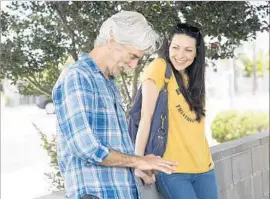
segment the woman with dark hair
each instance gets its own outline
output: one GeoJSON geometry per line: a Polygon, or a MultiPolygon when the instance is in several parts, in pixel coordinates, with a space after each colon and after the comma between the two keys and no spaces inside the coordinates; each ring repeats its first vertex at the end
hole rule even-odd
{"type": "Polygon", "coordinates": [[[205,47],[203,37],[199,29],[193,26],[186,24],[177,24],[173,29],[168,38],[163,50],[162,56],[151,62],[144,72],[142,79],[142,102],[141,117],[136,140],[135,149],[137,155],[144,155],[145,149],[149,136],[152,118],[159,92],[163,87],[165,80],[165,72],[167,64],[171,68],[173,72],[168,84],[168,113],[169,117],[168,138],[165,152],[163,158],[179,163],[174,174],[166,174],[161,172],[154,174],[154,172],[146,174],[139,170],[135,171],[136,175],[143,179],[146,184],[151,184],[155,182],[159,191],[165,199],[217,199],[217,188],[213,162],[208,144],[205,135],[205,84],[204,80],[205,74],[205,47]]]}

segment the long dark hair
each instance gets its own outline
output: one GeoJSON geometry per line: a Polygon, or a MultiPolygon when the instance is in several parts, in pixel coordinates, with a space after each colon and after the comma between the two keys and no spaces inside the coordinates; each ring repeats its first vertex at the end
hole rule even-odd
{"type": "Polygon", "coordinates": [[[178,23],[172,30],[168,36],[165,42],[161,51],[161,57],[165,59],[172,69],[179,87],[180,91],[189,105],[191,111],[195,111],[196,115],[196,121],[199,122],[205,115],[204,104],[205,106],[205,47],[203,37],[199,29],[196,27],[186,24],[178,23]],[[187,74],[189,81],[187,89],[184,84],[183,78],[180,72],[175,69],[170,60],[169,55],[169,48],[171,44],[172,38],[177,34],[184,34],[190,36],[196,40],[196,56],[193,62],[190,66],[185,69],[185,73],[187,74]]]}

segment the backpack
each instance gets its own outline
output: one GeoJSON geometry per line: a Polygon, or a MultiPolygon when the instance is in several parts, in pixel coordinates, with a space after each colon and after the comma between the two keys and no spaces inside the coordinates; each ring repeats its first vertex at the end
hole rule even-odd
{"type": "MultiPolygon", "coordinates": [[[[168,134],[168,91],[167,89],[169,80],[171,76],[172,72],[170,67],[167,63],[166,65],[165,78],[165,82],[163,87],[159,93],[156,103],[155,110],[153,114],[149,136],[147,144],[145,150],[145,155],[152,154],[159,156],[163,156],[164,152],[165,152],[168,134]]],[[[142,87],[141,85],[136,96],[133,104],[129,112],[128,126],[128,130],[133,144],[135,144],[138,129],[141,117],[142,95],[142,87]]]]}

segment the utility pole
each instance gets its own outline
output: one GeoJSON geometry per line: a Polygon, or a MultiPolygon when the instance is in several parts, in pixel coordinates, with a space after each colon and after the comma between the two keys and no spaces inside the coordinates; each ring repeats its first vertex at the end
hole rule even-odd
{"type": "Polygon", "coordinates": [[[254,39],[253,44],[253,64],[252,71],[253,83],[252,90],[252,94],[255,95],[257,90],[257,68],[256,53],[256,42],[254,39]]]}
{"type": "Polygon", "coordinates": [[[233,59],[232,65],[233,63],[233,78],[234,90],[234,94],[235,94],[237,95],[239,91],[238,86],[237,77],[238,79],[238,74],[236,60],[238,57],[236,58],[235,56],[233,59]]]}

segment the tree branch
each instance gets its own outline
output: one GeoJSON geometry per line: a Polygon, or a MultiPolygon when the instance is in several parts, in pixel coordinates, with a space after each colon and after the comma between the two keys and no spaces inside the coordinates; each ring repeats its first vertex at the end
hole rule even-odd
{"type": "Polygon", "coordinates": [[[70,52],[74,60],[76,61],[78,60],[78,56],[76,50],[76,48],[75,43],[76,45],[75,38],[75,34],[73,30],[68,26],[68,23],[66,18],[64,14],[61,12],[60,3],[56,2],[51,2],[52,7],[53,7],[57,14],[60,19],[61,23],[63,26],[63,27],[70,37],[72,42],[72,50],[71,48],[70,52]]]}
{"type": "Polygon", "coordinates": [[[50,97],[51,97],[51,93],[50,92],[43,89],[37,84],[39,83],[37,83],[30,79],[32,78],[29,77],[25,77],[26,81],[27,82],[32,85],[35,89],[47,96],[50,97]]]}

